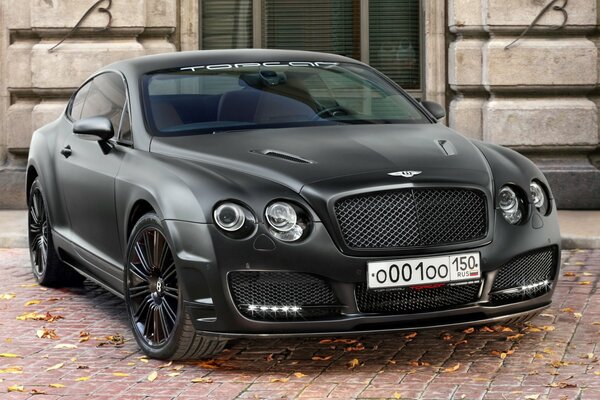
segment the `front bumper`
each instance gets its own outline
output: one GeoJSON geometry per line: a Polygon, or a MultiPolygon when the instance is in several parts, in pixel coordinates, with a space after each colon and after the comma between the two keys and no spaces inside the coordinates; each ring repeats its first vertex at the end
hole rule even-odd
{"type": "Polygon", "coordinates": [[[378,257],[361,257],[346,255],[339,250],[322,224],[316,222],[309,237],[301,243],[292,244],[279,242],[271,238],[263,225],[259,225],[256,234],[246,240],[232,240],[224,236],[212,225],[173,221],[165,221],[175,252],[187,310],[197,329],[206,333],[227,337],[330,335],[341,334],[394,331],[491,323],[509,319],[521,319],[550,305],[560,266],[560,237],[556,217],[544,217],[544,227],[531,225],[513,226],[500,221],[494,224],[493,240],[475,247],[466,244],[457,248],[430,248],[400,252],[394,256],[378,257]],[[481,256],[482,279],[477,300],[440,310],[394,314],[386,313],[360,313],[355,294],[356,286],[366,280],[366,261],[406,258],[442,254],[463,253],[477,250],[481,256]],[[312,274],[330,283],[342,307],[339,315],[311,320],[260,320],[243,315],[235,303],[227,277],[233,271],[282,271],[312,274]],[[556,255],[554,278],[543,292],[531,298],[523,297],[504,304],[493,303],[490,299],[494,279],[500,268],[517,256],[542,248],[552,249],[556,255]]]}

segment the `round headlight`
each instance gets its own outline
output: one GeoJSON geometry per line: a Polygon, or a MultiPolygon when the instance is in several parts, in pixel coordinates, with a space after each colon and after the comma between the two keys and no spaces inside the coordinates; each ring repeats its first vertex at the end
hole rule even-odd
{"type": "Polygon", "coordinates": [[[523,216],[523,212],[521,208],[520,202],[518,197],[514,190],[507,186],[504,186],[500,191],[498,197],[498,205],[501,210],[506,221],[512,224],[517,224],[521,222],[523,216]]]}
{"type": "Polygon", "coordinates": [[[238,230],[243,227],[246,219],[244,211],[240,205],[233,203],[228,202],[222,204],[215,209],[213,214],[215,222],[220,228],[224,230],[229,232],[233,232],[238,230]]]}
{"type": "Polygon", "coordinates": [[[546,197],[545,192],[541,185],[534,181],[530,183],[530,189],[534,206],[539,209],[542,209],[546,203],[546,197]]]}
{"type": "Polygon", "coordinates": [[[308,213],[300,206],[290,203],[282,201],[276,201],[267,206],[265,213],[265,217],[270,234],[281,241],[288,242],[298,241],[307,234],[310,226],[310,219],[308,213]]]}
{"type": "Polygon", "coordinates": [[[276,230],[280,232],[289,232],[296,226],[297,220],[297,214],[293,207],[290,204],[282,202],[275,202],[268,206],[265,213],[266,218],[269,225],[276,230]]]}

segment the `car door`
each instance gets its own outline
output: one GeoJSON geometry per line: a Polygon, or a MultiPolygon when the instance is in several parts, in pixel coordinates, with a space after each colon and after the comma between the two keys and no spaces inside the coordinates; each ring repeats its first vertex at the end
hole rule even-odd
{"type": "Polygon", "coordinates": [[[73,124],[70,124],[71,133],[66,136],[57,165],[62,193],[69,217],[70,237],[79,256],[93,265],[97,265],[103,261],[108,265],[113,267],[114,271],[103,271],[111,275],[119,275],[122,250],[118,232],[115,202],[115,179],[121,165],[125,150],[118,140],[120,125],[129,126],[129,121],[123,123],[122,118],[129,118],[128,113],[124,113],[127,97],[126,87],[122,76],[116,73],[109,72],[98,75],[91,82],[84,103],[80,111],[74,103],[71,112],[71,122],[89,117],[104,116],[111,120],[116,137],[104,143],[80,137],[72,132],[73,124]]]}

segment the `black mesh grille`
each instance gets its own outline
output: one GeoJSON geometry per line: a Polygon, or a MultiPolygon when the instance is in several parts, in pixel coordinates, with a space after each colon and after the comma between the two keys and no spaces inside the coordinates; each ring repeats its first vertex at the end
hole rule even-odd
{"type": "Polygon", "coordinates": [[[356,288],[356,298],[358,307],[361,312],[370,313],[410,313],[439,310],[448,308],[473,302],[478,299],[480,285],[480,281],[476,281],[478,282],[458,285],[450,285],[434,288],[423,289],[405,288],[383,291],[368,290],[366,283],[358,284],[356,288]]]}
{"type": "Polygon", "coordinates": [[[348,247],[360,249],[373,248],[372,249],[432,246],[477,240],[485,237],[487,230],[486,198],[482,191],[462,188],[425,188],[375,192],[348,197],[340,200],[335,204],[335,213],[345,242],[348,247]]]}
{"type": "Polygon", "coordinates": [[[338,315],[339,311],[337,299],[330,285],[322,279],[309,274],[289,272],[249,272],[233,272],[229,274],[229,283],[235,304],[244,315],[254,319],[292,319],[299,318],[304,319],[325,317],[338,315]],[[249,305],[282,307],[286,306],[297,306],[303,308],[299,313],[276,311],[254,311],[249,309],[249,305]]]}
{"type": "Polygon", "coordinates": [[[514,258],[502,267],[500,269],[494,281],[492,291],[495,291],[512,288],[535,284],[546,280],[550,281],[553,280],[556,272],[557,258],[557,251],[555,247],[549,247],[521,255],[514,258]]]}

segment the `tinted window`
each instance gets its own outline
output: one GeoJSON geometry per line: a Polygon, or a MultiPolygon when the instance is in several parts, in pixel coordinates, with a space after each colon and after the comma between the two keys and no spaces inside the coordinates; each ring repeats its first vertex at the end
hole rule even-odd
{"type": "Polygon", "coordinates": [[[79,89],[75,95],[72,101],[70,111],[70,115],[73,120],[77,120],[80,119],[83,106],[85,102],[87,95],[92,84],[93,83],[89,82],[79,89]]]}
{"type": "Polygon", "coordinates": [[[85,102],[80,118],[85,118],[99,116],[104,116],[110,119],[113,125],[113,128],[117,134],[120,124],[121,116],[123,113],[123,109],[126,99],[126,90],[122,78],[118,75],[114,73],[104,73],[93,79],[93,83],[85,102]]]}
{"type": "Polygon", "coordinates": [[[145,112],[156,134],[168,136],[211,133],[225,130],[349,124],[373,124],[424,123],[428,121],[421,111],[411,103],[405,94],[369,68],[357,64],[322,62],[270,62],[266,63],[224,64],[182,68],[178,70],[160,71],[145,76],[143,89],[145,112]]]}

